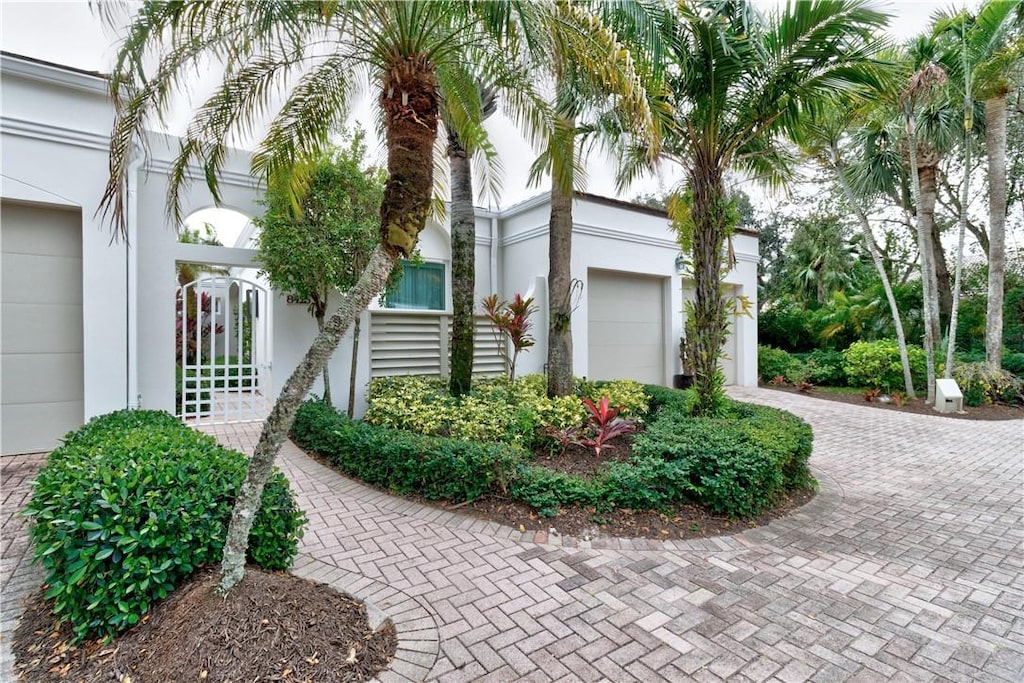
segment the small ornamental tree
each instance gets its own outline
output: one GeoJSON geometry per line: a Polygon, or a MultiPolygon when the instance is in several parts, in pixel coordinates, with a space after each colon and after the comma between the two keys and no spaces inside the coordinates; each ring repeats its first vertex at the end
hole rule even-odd
{"type": "MultiPolygon", "coordinates": [[[[345,292],[356,284],[379,240],[379,208],[383,197],[385,176],[381,169],[363,167],[366,148],[363,131],[358,129],[350,136],[345,135],[345,145],[332,149],[312,163],[308,185],[300,197],[298,212],[285,188],[271,184],[265,197],[266,213],[254,221],[260,229],[259,240],[261,271],[275,289],[308,303],[308,308],[322,334],[331,291],[345,292]]],[[[360,330],[358,316],[353,323],[352,363],[355,368],[360,330]]],[[[323,368],[324,402],[331,403],[329,372],[326,363],[323,368]]],[[[349,415],[352,409],[355,380],[354,371],[350,376],[349,399],[349,415]]]]}
{"type": "Polygon", "coordinates": [[[509,382],[515,381],[515,371],[518,355],[524,350],[534,345],[535,341],[530,332],[532,325],[530,318],[538,310],[532,297],[524,297],[517,292],[511,302],[501,301],[495,293],[487,297],[482,302],[487,320],[493,324],[504,342],[500,350],[506,362],[509,382]],[[508,343],[512,346],[512,355],[508,354],[508,343]]]}

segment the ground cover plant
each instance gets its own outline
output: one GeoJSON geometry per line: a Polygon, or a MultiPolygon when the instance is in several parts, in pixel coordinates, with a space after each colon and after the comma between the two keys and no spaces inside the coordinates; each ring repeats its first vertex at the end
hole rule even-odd
{"type": "MultiPolygon", "coordinates": [[[[65,437],[63,445],[52,452],[37,477],[27,509],[35,557],[45,570],[46,594],[58,619],[68,621],[76,638],[113,635],[141,621],[152,604],[168,596],[178,584],[202,566],[220,558],[233,500],[245,474],[246,457],[219,445],[212,437],[196,432],[168,414],[155,411],[120,411],[96,418],[65,437]]],[[[292,563],[305,519],[283,475],[277,470],[270,477],[250,533],[248,561],[269,569],[286,569],[292,563]]]]}
{"type": "MultiPolygon", "coordinates": [[[[728,520],[756,518],[815,486],[807,466],[812,440],[810,426],[786,412],[727,400],[720,415],[692,417],[694,393],[624,381],[601,383],[577,381],[578,395],[547,399],[542,376],[526,376],[512,383],[502,380],[474,380],[472,392],[456,400],[448,394],[442,380],[418,377],[395,377],[373,381],[365,421],[350,420],[322,402],[309,401],[300,408],[291,435],[296,443],[341,470],[387,490],[448,502],[506,522],[515,519],[513,512],[541,527],[546,519],[566,533],[566,518],[592,523],[615,518],[619,527],[627,527],[621,516],[642,513],[654,518],[703,520],[716,515],[728,528],[728,520]]],[[[657,534],[663,526],[652,522],[645,527],[633,523],[634,535],[657,534]]]]}

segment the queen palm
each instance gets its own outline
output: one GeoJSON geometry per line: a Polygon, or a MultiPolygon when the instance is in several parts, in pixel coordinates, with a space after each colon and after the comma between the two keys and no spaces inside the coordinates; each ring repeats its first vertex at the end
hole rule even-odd
{"type": "Polygon", "coordinates": [[[826,0],[794,3],[764,19],[745,1],[711,1],[679,4],[666,57],[671,63],[669,84],[677,114],[676,135],[666,140],[661,158],[680,164],[685,174],[684,236],[691,247],[696,297],[687,322],[687,334],[695,359],[696,413],[713,414],[718,406],[717,363],[727,330],[727,308],[721,286],[723,251],[733,218],[724,177],[729,170],[744,171],[769,184],[780,184],[790,179],[794,157],[783,144],[783,138],[794,135],[808,112],[817,109],[828,94],[876,82],[868,63],[876,46],[874,31],[884,23],[886,17],[859,0],[826,0]]]}
{"type": "Polygon", "coordinates": [[[537,184],[544,175],[551,176],[548,259],[548,278],[547,393],[551,396],[569,395],[574,389],[571,319],[579,282],[572,278],[571,261],[574,192],[586,180],[584,145],[600,139],[610,140],[627,131],[633,139],[643,141],[648,154],[660,146],[660,138],[671,119],[671,111],[664,99],[661,64],[663,30],[670,16],[658,3],[626,2],[559,3],[560,11],[567,20],[586,12],[614,30],[615,40],[608,43],[610,59],[603,60],[600,69],[579,60],[572,46],[554,40],[545,66],[553,93],[552,116],[547,120],[527,122],[527,134],[538,142],[542,152],[530,168],[530,184],[537,184]]]}
{"type": "MultiPolygon", "coordinates": [[[[170,173],[168,208],[173,219],[180,221],[177,198],[193,164],[200,164],[214,199],[219,199],[217,176],[234,135],[249,133],[269,117],[269,123],[252,158],[252,171],[280,187],[290,184],[298,197],[305,182],[300,161],[315,157],[346,118],[360,82],[369,82],[375,91],[387,150],[387,179],[380,211],[380,240],[356,285],[350,290],[287,382],[265,423],[235,505],[225,545],[220,588],[226,592],[243,577],[248,534],[265,483],[299,405],[345,331],[382,288],[398,258],[412,254],[430,210],[433,184],[432,150],[437,136],[441,96],[459,134],[472,139],[482,114],[476,76],[489,70],[513,70],[529,46],[545,44],[538,36],[578,50],[581,62],[596,62],[597,47],[608,47],[608,34],[582,16],[566,16],[553,3],[360,1],[267,3],[242,0],[213,0],[206,2],[144,2],[121,43],[111,87],[117,110],[110,151],[111,176],[101,206],[122,232],[125,220],[123,187],[133,140],[142,136],[147,118],[167,112],[173,95],[192,69],[209,68],[210,59],[223,65],[223,82],[194,114],[170,173]],[[156,52],[156,69],[147,76],[143,61],[156,52]],[[284,92],[283,103],[276,107],[275,94],[284,92]]],[[[604,51],[600,58],[616,64],[617,55],[604,51]]]]}

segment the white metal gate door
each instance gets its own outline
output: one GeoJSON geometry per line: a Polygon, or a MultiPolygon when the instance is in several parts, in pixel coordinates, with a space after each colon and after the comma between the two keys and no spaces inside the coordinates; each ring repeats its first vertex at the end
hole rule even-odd
{"type": "Polygon", "coordinates": [[[219,276],[200,278],[177,289],[177,359],[176,406],[178,417],[192,424],[211,424],[264,420],[272,404],[272,390],[269,334],[270,300],[267,289],[255,282],[240,278],[219,276]]]}

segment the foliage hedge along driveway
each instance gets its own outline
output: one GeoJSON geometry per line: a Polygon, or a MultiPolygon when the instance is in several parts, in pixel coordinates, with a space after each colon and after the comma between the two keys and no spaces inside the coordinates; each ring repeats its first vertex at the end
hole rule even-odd
{"type": "MultiPolygon", "coordinates": [[[[97,418],[65,437],[64,445],[53,451],[38,474],[26,515],[31,519],[30,534],[36,557],[46,571],[47,597],[54,600],[54,613],[70,623],[77,637],[112,635],[139,622],[152,603],[167,596],[175,586],[201,566],[219,560],[234,501],[248,465],[244,455],[221,447],[212,437],[194,431],[169,414],[156,411],[120,411],[97,418]]],[[[268,481],[250,534],[249,561],[269,569],[290,568],[305,521],[283,474],[276,470],[268,481]]]]}
{"type": "Polygon", "coordinates": [[[777,502],[786,491],[815,485],[807,465],[812,445],[812,431],[804,421],[784,411],[727,400],[721,415],[708,419],[689,416],[690,392],[628,382],[580,386],[583,395],[601,394],[605,387],[633,402],[626,412],[644,420],[646,428],[635,436],[631,455],[625,462],[608,462],[591,477],[563,473],[533,463],[530,449],[544,444],[543,428],[552,424],[544,418],[569,419],[571,400],[581,404],[579,396],[551,401],[543,397],[543,378],[525,377],[510,386],[486,385],[465,399],[471,407],[461,418],[475,426],[451,423],[459,420],[458,401],[445,397],[443,384],[422,378],[392,378],[371,388],[371,402],[366,421],[353,421],[321,402],[312,400],[301,407],[290,435],[299,446],[322,455],[341,470],[368,482],[401,493],[417,492],[427,498],[460,502],[477,498],[489,492],[499,492],[531,506],[545,516],[555,516],[560,506],[587,505],[604,512],[614,507],[661,510],[674,503],[698,503],[717,514],[739,517],[756,515],[777,502]],[[412,425],[435,434],[423,434],[408,430],[412,425]],[[399,423],[404,430],[370,422],[399,423]],[[446,431],[459,434],[460,438],[436,435],[446,431]]]}

